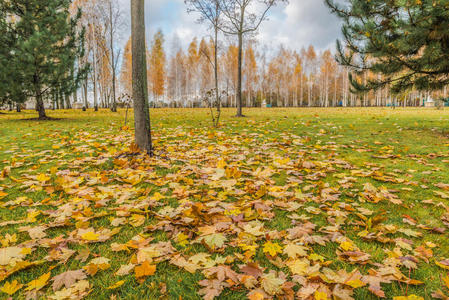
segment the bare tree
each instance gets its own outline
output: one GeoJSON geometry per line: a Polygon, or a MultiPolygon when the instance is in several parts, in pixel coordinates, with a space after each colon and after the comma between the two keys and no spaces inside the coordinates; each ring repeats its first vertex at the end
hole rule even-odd
{"type": "Polygon", "coordinates": [[[112,72],[112,99],[111,110],[115,112],[117,108],[116,106],[117,96],[116,98],[117,73],[117,69],[121,51],[116,49],[118,42],[117,40],[119,31],[124,24],[123,15],[120,5],[116,0],[106,0],[98,4],[98,8],[102,21],[104,25],[104,32],[102,34],[108,42],[102,46],[109,48],[103,51],[109,53],[110,62],[109,62],[112,72]]]}
{"type": "Polygon", "coordinates": [[[132,61],[133,93],[135,125],[135,142],[140,149],[147,152],[151,156],[153,155],[150,120],[148,98],[148,91],[146,59],[145,34],[145,23],[144,0],[131,0],[132,37],[132,61]]]}
{"type": "MultiPolygon", "coordinates": [[[[221,24],[222,10],[222,6],[220,6],[220,0],[185,0],[185,2],[188,6],[188,12],[196,12],[200,14],[199,22],[208,22],[212,28],[214,36],[213,37],[214,55],[213,62],[207,53],[201,53],[210,61],[213,66],[214,70],[215,90],[215,103],[217,111],[216,117],[212,117],[214,125],[218,126],[221,113],[221,98],[219,88],[219,83],[218,72],[219,68],[218,59],[218,42],[219,44],[218,37],[221,24]]],[[[208,95],[206,98],[210,98],[208,95]]]]}
{"type": "Polygon", "coordinates": [[[219,28],[226,34],[238,36],[238,75],[237,98],[237,117],[243,117],[242,110],[242,70],[243,48],[244,37],[248,34],[255,33],[258,29],[263,21],[267,19],[267,14],[270,9],[277,4],[283,2],[287,4],[288,0],[217,0],[225,18],[225,22],[219,28]],[[262,9],[256,9],[256,6],[260,8],[262,9]]]}

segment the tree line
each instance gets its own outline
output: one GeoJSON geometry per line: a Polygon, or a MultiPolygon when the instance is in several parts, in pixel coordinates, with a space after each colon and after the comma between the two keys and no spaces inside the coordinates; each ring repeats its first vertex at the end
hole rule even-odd
{"type": "MultiPolygon", "coordinates": [[[[331,50],[318,51],[312,46],[298,50],[292,50],[283,46],[273,49],[260,45],[254,40],[249,40],[243,53],[243,69],[242,88],[243,107],[259,107],[264,103],[273,107],[315,107],[384,106],[391,105],[414,106],[422,105],[422,100],[430,95],[425,91],[411,90],[401,94],[393,94],[388,86],[374,91],[354,92],[348,76],[351,72],[350,68],[338,64],[331,50]]],[[[164,37],[160,30],[154,36],[147,51],[148,62],[148,79],[150,98],[153,106],[190,107],[204,106],[204,94],[214,88],[214,68],[210,61],[214,54],[214,45],[212,39],[194,38],[185,50],[181,47],[179,39],[175,36],[168,49],[162,48],[164,37]],[[159,71],[151,73],[151,69],[159,71]]],[[[221,102],[223,107],[236,107],[238,80],[237,72],[238,64],[238,50],[236,44],[223,45],[218,57],[219,65],[219,89],[226,92],[221,102]]],[[[130,63],[131,59],[129,41],[126,47],[120,77],[121,85],[124,93],[130,93],[131,81],[130,63]]],[[[368,71],[356,76],[364,82],[377,77],[373,72],[368,71]]],[[[447,95],[447,89],[432,91],[431,96],[435,98],[447,95]]]]}
{"type": "MultiPolygon", "coordinates": [[[[289,49],[281,45],[271,48],[257,43],[255,36],[261,24],[266,21],[270,8],[288,1],[277,0],[185,0],[187,11],[197,14],[198,20],[211,30],[208,38],[195,38],[185,50],[176,37],[168,48],[162,32],[158,31],[145,46],[147,96],[152,106],[193,107],[216,106],[218,114],[222,106],[237,107],[237,116],[243,116],[242,108],[265,105],[286,107],[297,106],[419,106],[424,98],[447,98],[448,70],[448,1],[436,0],[386,2],[382,1],[352,1],[347,5],[339,6],[330,1],[326,1],[331,10],[342,18],[344,42],[339,42],[336,59],[331,50],[318,51],[312,46],[300,49],[289,49]]],[[[103,107],[116,111],[118,105],[132,102],[132,37],[122,50],[123,28],[127,26],[122,9],[117,0],[50,0],[44,8],[39,0],[0,1],[0,103],[20,104],[30,99],[35,100],[40,119],[46,118],[44,103],[51,103],[53,108],[69,108],[80,101],[86,109],[91,105],[96,109],[103,107]]]]}

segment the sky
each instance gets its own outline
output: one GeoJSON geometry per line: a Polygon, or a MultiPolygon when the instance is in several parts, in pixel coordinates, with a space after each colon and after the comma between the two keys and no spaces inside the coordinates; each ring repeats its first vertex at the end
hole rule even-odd
{"type": "MultiPolygon", "coordinates": [[[[272,9],[269,14],[269,19],[262,24],[256,37],[260,45],[266,45],[270,48],[277,48],[281,45],[293,50],[297,50],[312,45],[319,51],[330,48],[334,52],[336,39],[341,36],[340,23],[336,16],[332,15],[322,0],[290,0],[289,5],[282,4],[272,9]]],[[[195,36],[199,38],[208,36],[207,24],[197,24],[198,15],[194,13],[188,13],[183,0],[145,0],[147,34],[151,36],[160,28],[166,37],[166,46],[168,50],[176,34],[179,38],[184,49],[195,36]]],[[[130,18],[130,0],[118,0],[123,11],[125,22],[124,36],[129,36],[130,18]]]]}

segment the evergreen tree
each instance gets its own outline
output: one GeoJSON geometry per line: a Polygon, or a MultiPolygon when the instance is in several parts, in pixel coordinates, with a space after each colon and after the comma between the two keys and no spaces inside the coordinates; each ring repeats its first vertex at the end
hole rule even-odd
{"type": "MultiPolygon", "coordinates": [[[[7,30],[6,15],[4,11],[0,10],[0,70],[3,70],[8,67],[7,64],[8,60],[6,58],[9,49],[7,43],[8,39],[7,38],[7,30]]],[[[6,86],[7,88],[6,81],[6,75],[4,71],[0,71],[0,107],[7,101],[6,86]]]]}
{"type": "Polygon", "coordinates": [[[76,57],[82,57],[84,49],[84,32],[77,32],[77,25],[81,15],[81,11],[72,19],[69,10],[71,0],[48,0],[44,2],[40,0],[0,0],[1,19],[4,24],[0,26],[0,30],[5,27],[5,36],[0,40],[1,44],[0,48],[5,48],[9,50],[0,52],[0,78],[5,77],[8,88],[3,93],[12,100],[19,103],[31,98],[36,99],[36,108],[39,113],[39,119],[47,119],[44,106],[44,100],[55,95],[68,94],[74,91],[80,82],[87,74],[88,66],[75,70],[76,57]]]}
{"type": "Polygon", "coordinates": [[[11,48],[13,39],[9,25],[9,20],[5,11],[0,8],[0,105],[11,104],[12,98],[12,88],[11,83],[13,83],[11,76],[12,67],[11,64],[11,48]]]}
{"type": "Polygon", "coordinates": [[[337,40],[337,59],[340,64],[351,67],[357,72],[363,72],[368,70],[381,75],[381,79],[372,79],[363,84],[351,77],[352,85],[356,91],[366,91],[380,88],[386,85],[390,85],[393,92],[399,93],[413,87],[422,90],[433,90],[440,89],[449,83],[449,0],[349,0],[342,4],[337,4],[331,0],[325,0],[327,4],[343,21],[342,31],[344,36],[345,46],[337,40]]]}

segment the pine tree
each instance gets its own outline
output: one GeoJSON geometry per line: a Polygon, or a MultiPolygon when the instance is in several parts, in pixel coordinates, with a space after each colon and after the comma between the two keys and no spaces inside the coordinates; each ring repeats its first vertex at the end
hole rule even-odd
{"type": "Polygon", "coordinates": [[[5,44],[3,40],[1,49],[5,45],[9,46],[7,53],[0,52],[0,61],[8,60],[7,68],[0,68],[1,76],[8,76],[8,90],[11,100],[22,103],[30,98],[36,99],[36,108],[39,113],[39,119],[47,119],[44,106],[44,100],[55,95],[67,95],[74,91],[82,78],[86,77],[88,66],[75,70],[76,57],[82,57],[84,49],[84,32],[77,32],[77,24],[81,16],[81,11],[71,19],[69,9],[71,0],[49,0],[44,3],[40,0],[18,0],[12,1],[0,0],[0,10],[4,15],[7,24],[5,44]]]}
{"type": "Polygon", "coordinates": [[[0,107],[7,102],[10,101],[10,97],[8,89],[9,85],[9,77],[7,73],[10,69],[9,62],[10,62],[9,58],[10,50],[9,52],[10,47],[10,43],[13,39],[8,36],[10,34],[6,17],[6,12],[0,9],[0,107]]]}
{"type": "Polygon", "coordinates": [[[8,103],[11,109],[13,102],[22,103],[26,101],[25,96],[20,89],[20,78],[14,74],[14,66],[12,63],[13,52],[12,47],[14,40],[13,32],[10,25],[15,19],[7,14],[5,10],[4,11],[0,5],[0,105],[8,103]]]}
{"type": "Polygon", "coordinates": [[[359,92],[381,88],[390,84],[393,92],[398,93],[414,87],[420,90],[434,90],[442,88],[449,83],[449,0],[370,0],[348,0],[346,5],[337,5],[331,0],[326,0],[327,5],[343,20],[343,31],[345,46],[339,40],[337,44],[338,52],[337,58],[340,64],[350,67],[356,71],[363,72],[368,70],[381,75],[382,79],[371,79],[365,82],[351,78],[354,89],[359,92]]]}

